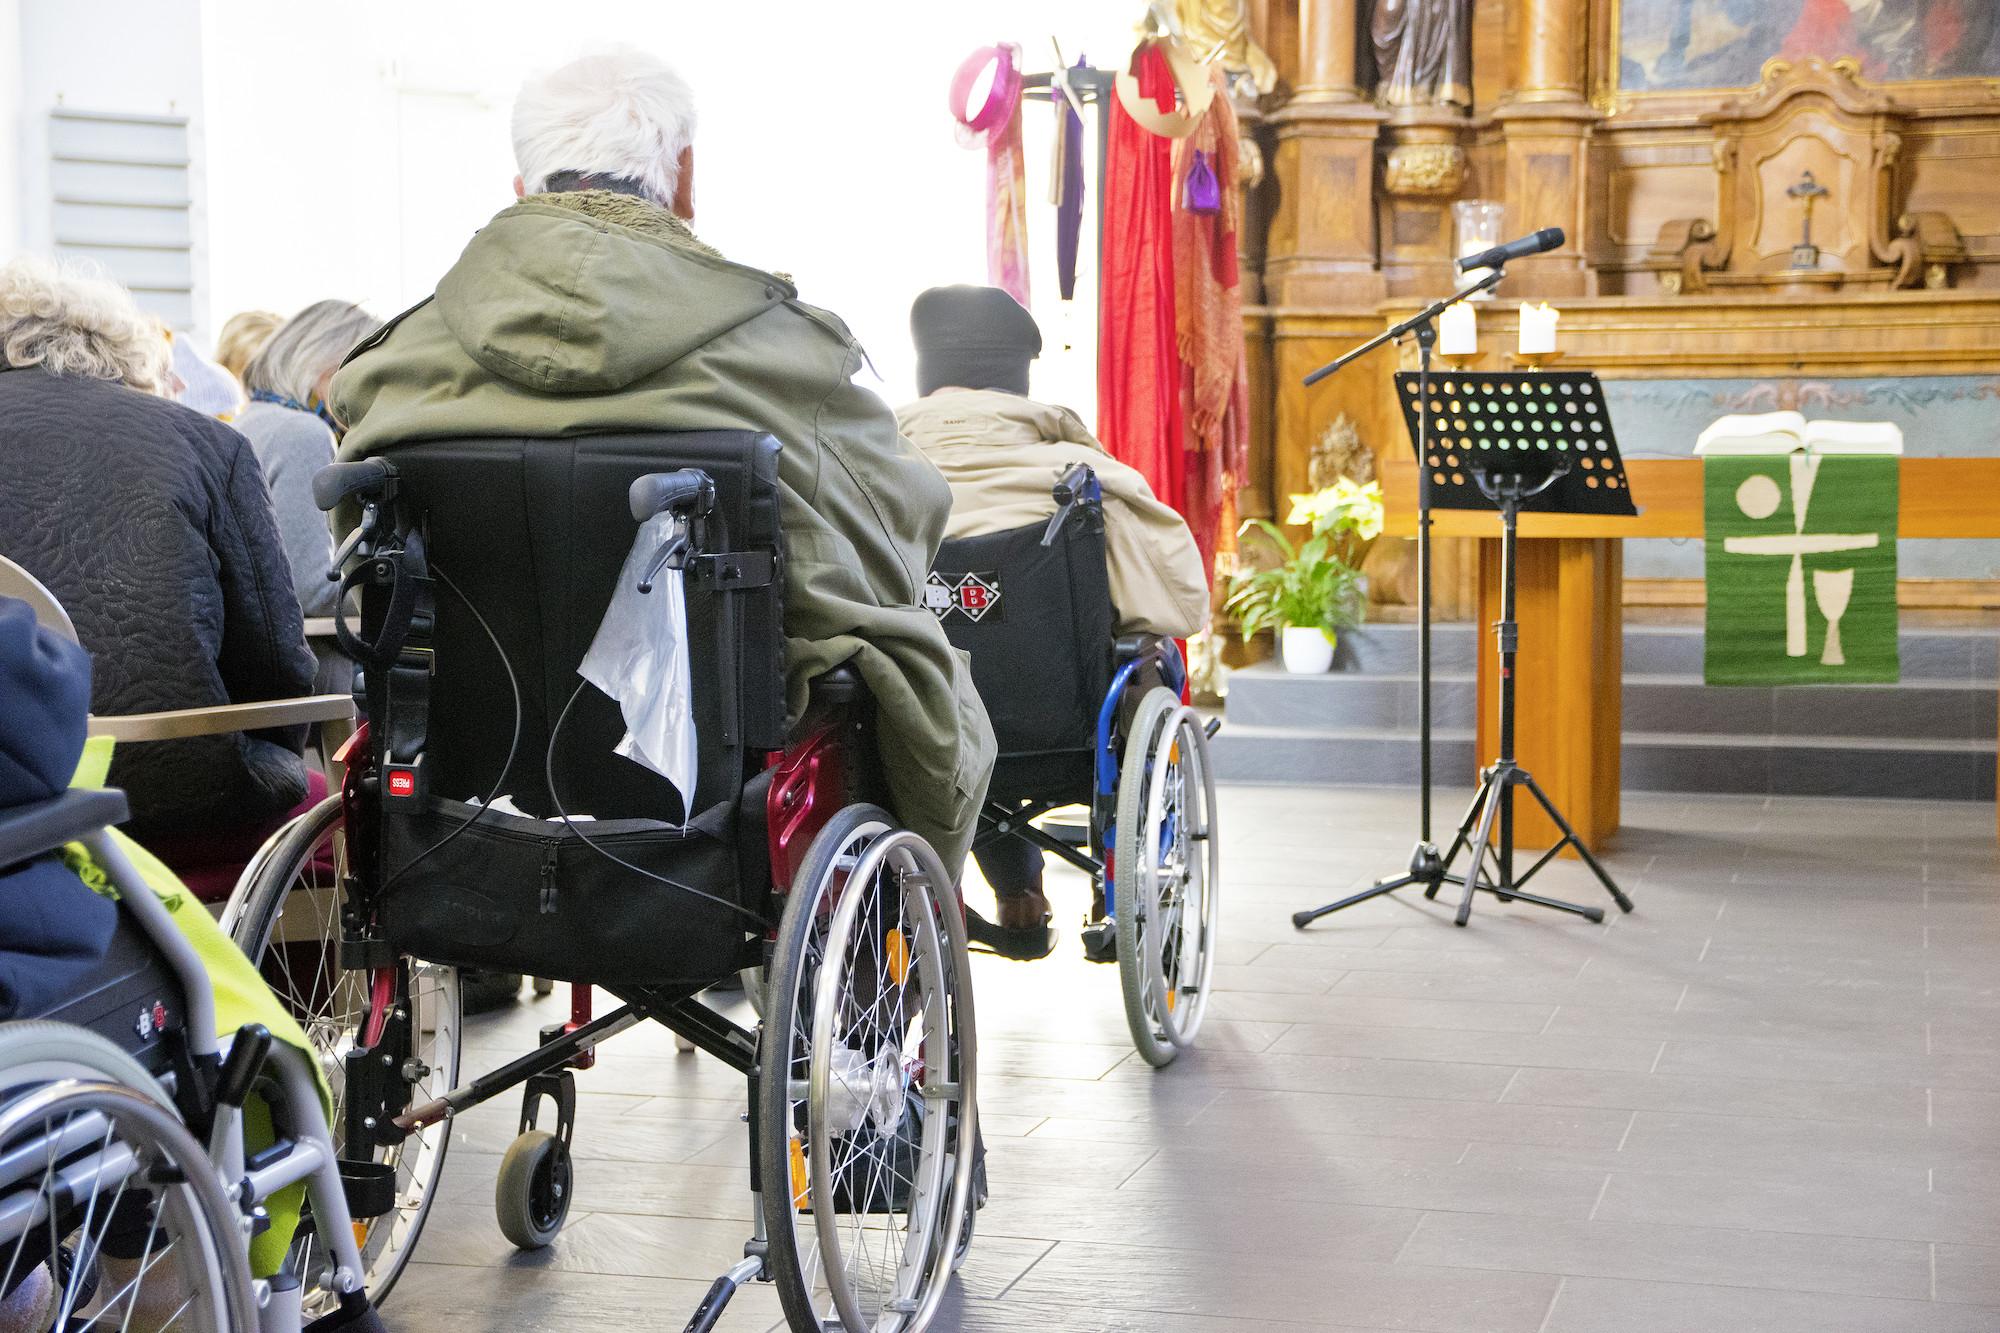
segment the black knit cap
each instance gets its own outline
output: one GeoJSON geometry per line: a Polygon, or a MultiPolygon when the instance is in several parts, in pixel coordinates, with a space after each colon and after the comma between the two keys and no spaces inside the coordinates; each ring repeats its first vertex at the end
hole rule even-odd
{"type": "Polygon", "coordinates": [[[1042,349],[1042,337],[1033,316],[1004,290],[984,286],[960,285],[928,289],[917,297],[911,310],[911,330],[918,357],[917,372],[919,394],[927,395],[942,387],[1001,390],[1026,397],[1029,387],[1029,365],[1042,349]]]}

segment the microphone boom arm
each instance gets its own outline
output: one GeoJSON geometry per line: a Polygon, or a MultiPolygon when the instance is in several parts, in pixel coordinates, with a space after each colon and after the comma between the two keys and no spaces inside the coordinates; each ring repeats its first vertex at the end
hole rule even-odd
{"type": "Polygon", "coordinates": [[[1386,343],[1399,340],[1421,325],[1435,318],[1450,306],[1495,286],[1504,276],[1504,268],[1494,267],[1478,280],[1450,296],[1442,299],[1409,318],[1315,370],[1305,377],[1303,383],[1311,386],[1386,343]]]}

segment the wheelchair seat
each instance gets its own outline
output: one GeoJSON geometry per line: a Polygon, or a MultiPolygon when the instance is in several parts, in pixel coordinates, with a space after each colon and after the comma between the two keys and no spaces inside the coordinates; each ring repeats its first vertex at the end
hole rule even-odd
{"type": "Polygon", "coordinates": [[[953,646],[969,653],[975,685],[992,721],[999,754],[990,788],[993,799],[1010,800],[1073,793],[1076,800],[1088,799],[1099,709],[1112,681],[1115,615],[1110,593],[1102,517],[1096,510],[1078,507],[1058,528],[1047,545],[1048,524],[944,541],[929,579],[928,597],[953,646]]]}
{"type": "MultiPolygon", "coordinates": [[[[785,734],[777,440],[747,431],[423,441],[381,454],[395,469],[398,526],[419,534],[435,587],[427,656],[399,675],[364,666],[362,684],[374,740],[414,775],[408,800],[385,784],[381,852],[382,926],[403,949],[434,961],[612,985],[704,984],[745,965],[745,926],[762,916],[768,882],[761,839],[737,837],[746,785],[785,734]],[[670,781],[613,751],[626,729],[619,705],[578,676],[638,532],[627,494],[637,477],[695,467],[714,480],[715,500],[685,568],[685,594],[698,759],[694,799],[687,810],[670,781]],[[498,796],[508,796],[522,815],[480,809],[498,796]]],[[[363,635],[380,628],[394,600],[391,586],[364,583],[363,635]]]]}
{"type": "MultiPolygon", "coordinates": [[[[164,1039],[184,1026],[185,1010],[179,980],[133,914],[113,910],[100,953],[50,955],[37,946],[31,912],[0,927],[0,954],[9,973],[42,968],[41,993],[60,992],[58,1003],[36,1005],[32,1012],[12,1012],[12,1004],[0,1004],[0,1021],[31,1018],[75,1024],[106,1038],[157,1076],[166,1071],[171,1047],[164,1039]],[[61,985],[50,986],[50,968],[61,985]]],[[[129,810],[123,793],[115,790],[73,789],[48,800],[0,811],[0,871],[41,863],[47,876],[38,887],[74,895],[84,905],[95,905],[88,888],[49,858],[65,844],[125,818],[129,810]]],[[[67,899],[58,899],[66,913],[76,911],[67,899]]]]}

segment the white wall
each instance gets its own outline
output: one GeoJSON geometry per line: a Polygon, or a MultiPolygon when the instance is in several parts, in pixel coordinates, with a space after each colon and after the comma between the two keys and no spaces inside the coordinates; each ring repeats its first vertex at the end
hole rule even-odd
{"type": "Polygon", "coordinates": [[[21,244],[20,221],[22,185],[20,174],[21,53],[20,48],[20,0],[0,0],[0,256],[11,252],[21,244]]]}
{"type": "MultiPolygon", "coordinates": [[[[1002,38],[1022,42],[1029,69],[1048,69],[1052,33],[1072,59],[1086,51],[1102,66],[1123,60],[1140,6],[1129,0],[1015,0],[998,7],[932,0],[872,0],[863,6],[787,0],[718,4],[624,0],[558,6],[531,0],[414,4],[375,0],[306,5],[206,0],[213,316],[258,306],[288,312],[323,296],[357,299],[386,316],[426,294],[471,232],[512,198],[506,110],[521,76],[590,47],[623,40],[672,60],[694,84],[701,101],[697,230],[735,259],[793,274],[806,299],[838,311],[853,326],[885,380],[875,387],[893,402],[914,392],[906,313],[912,296],[932,283],[984,281],[983,154],[956,144],[945,95],[954,66],[974,48],[1002,38]]],[[[1094,401],[1094,304],[1066,311],[1055,298],[1053,209],[1043,205],[1052,110],[1030,107],[1029,187],[1037,314],[1048,342],[1035,390],[1089,413],[1094,401]]]]}
{"type": "Polygon", "coordinates": [[[0,245],[9,250],[47,251],[51,248],[52,214],[47,148],[49,111],[56,108],[188,117],[192,166],[195,296],[198,329],[205,304],[207,249],[205,241],[201,0],[0,0],[0,77],[9,81],[0,85],[0,131],[6,132],[0,165],[9,198],[0,208],[0,245]]]}

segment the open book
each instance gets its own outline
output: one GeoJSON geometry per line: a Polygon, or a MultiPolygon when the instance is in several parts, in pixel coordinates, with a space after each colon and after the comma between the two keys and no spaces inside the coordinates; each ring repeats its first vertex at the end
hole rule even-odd
{"type": "Polygon", "coordinates": [[[1699,456],[1783,455],[1792,453],[1901,455],[1903,451],[1902,431],[1895,423],[1828,420],[1808,421],[1797,411],[1780,411],[1771,413],[1728,415],[1716,420],[1699,434],[1694,451],[1699,456]]]}

